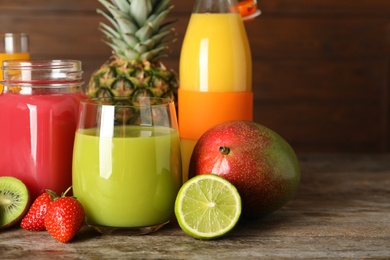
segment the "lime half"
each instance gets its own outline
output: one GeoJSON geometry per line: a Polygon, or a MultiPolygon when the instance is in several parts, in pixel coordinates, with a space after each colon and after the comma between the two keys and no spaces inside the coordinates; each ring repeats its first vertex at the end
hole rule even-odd
{"type": "Polygon", "coordinates": [[[199,239],[213,239],[221,237],[233,229],[240,217],[242,208],[240,195],[233,184],[219,176],[212,174],[203,174],[194,177],[187,181],[181,188],[178,193],[175,203],[175,215],[180,226],[185,233],[199,239]]]}

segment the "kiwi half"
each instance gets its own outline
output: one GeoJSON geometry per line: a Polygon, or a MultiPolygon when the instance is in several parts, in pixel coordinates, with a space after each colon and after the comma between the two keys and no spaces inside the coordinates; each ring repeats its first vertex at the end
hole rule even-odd
{"type": "Polygon", "coordinates": [[[19,222],[27,212],[29,207],[30,201],[30,195],[28,189],[24,183],[20,180],[14,177],[4,176],[0,178],[0,229],[6,228],[11,226],[19,222]]]}

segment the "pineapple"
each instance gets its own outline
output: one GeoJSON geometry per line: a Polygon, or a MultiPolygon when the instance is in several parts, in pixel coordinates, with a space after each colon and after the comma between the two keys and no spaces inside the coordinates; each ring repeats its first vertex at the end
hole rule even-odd
{"type": "Polygon", "coordinates": [[[105,36],[105,43],[112,48],[113,54],[102,66],[93,73],[87,86],[86,93],[90,98],[99,97],[109,97],[120,102],[124,100],[130,103],[135,102],[141,97],[159,97],[170,98],[175,101],[177,100],[178,79],[175,71],[167,69],[161,62],[161,58],[168,56],[168,44],[175,41],[175,30],[171,26],[174,21],[165,21],[169,13],[173,7],[168,0],[98,0],[108,11],[96,10],[110,22],[111,26],[101,23],[99,29],[105,36]]]}

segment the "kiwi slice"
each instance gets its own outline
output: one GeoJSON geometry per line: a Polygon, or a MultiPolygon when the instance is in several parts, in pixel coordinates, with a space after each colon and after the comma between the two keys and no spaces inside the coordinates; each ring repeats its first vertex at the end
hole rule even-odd
{"type": "Polygon", "coordinates": [[[20,180],[14,177],[4,176],[0,178],[0,229],[6,228],[11,226],[19,222],[27,212],[29,207],[30,201],[30,195],[28,189],[24,183],[20,180]]]}

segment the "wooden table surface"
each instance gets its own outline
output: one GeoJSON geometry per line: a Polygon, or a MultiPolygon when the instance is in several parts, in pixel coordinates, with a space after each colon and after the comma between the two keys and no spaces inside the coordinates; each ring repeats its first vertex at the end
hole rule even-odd
{"type": "Polygon", "coordinates": [[[266,218],[254,221],[243,221],[228,235],[218,240],[210,241],[197,240],[184,234],[175,221],[154,234],[143,236],[115,236],[101,235],[84,226],[79,234],[69,243],[63,244],[52,239],[47,232],[29,232],[17,227],[0,231],[0,259],[155,259],[279,259],[284,258],[299,259],[390,259],[390,155],[300,155],[302,174],[302,181],[296,196],[284,207],[266,218]]]}

